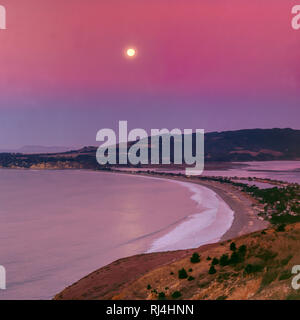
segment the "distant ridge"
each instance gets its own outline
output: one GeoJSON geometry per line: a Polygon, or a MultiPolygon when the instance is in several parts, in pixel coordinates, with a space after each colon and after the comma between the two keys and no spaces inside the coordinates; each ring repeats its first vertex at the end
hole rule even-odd
{"type": "MultiPolygon", "coordinates": [[[[276,128],[272,129],[251,129],[231,131],[205,133],[205,162],[231,162],[254,161],[289,160],[300,160],[300,130],[294,130],[289,128],[283,129],[276,128]]],[[[52,168],[60,169],[67,168],[78,168],[99,169],[104,168],[96,162],[96,146],[89,146],[76,150],[71,150],[60,146],[60,152],[54,152],[56,147],[46,147],[41,149],[37,147],[31,149],[34,153],[24,155],[24,150],[28,151],[30,148],[23,148],[23,154],[7,153],[0,153],[0,167],[18,167],[47,169],[52,168]]],[[[173,150],[171,150],[171,162],[173,158],[173,150]]],[[[130,145],[135,144],[132,141],[130,145]]],[[[104,167],[109,169],[109,166],[104,167]]]]}
{"type": "Polygon", "coordinates": [[[276,128],[272,129],[249,129],[233,131],[217,132],[207,133],[205,136],[205,156],[207,160],[218,161],[256,161],[279,160],[300,160],[300,130],[296,130],[288,128],[283,129],[276,128]]]}
{"type": "Polygon", "coordinates": [[[16,149],[0,149],[0,153],[21,153],[25,154],[44,153],[56,153],[65,152],[71,150],[72,148],[65,147],[61,146],[49,146],[31,145],[27,145],[29,146],[24,146],[20,148],[16,149]]]}
{"type": "MultiPolygon", "coordinates": [[[[280,160],[300,160],[300,130],[296,130],[288,128],[283,129],[277,128],[272,129],[246,129],[233,131],[211,132],[205,134],[205,155],[206,161],[257,161],[280,160]]],[[[96,153],[97,147],[93,146],[87,146],[78,150],[79,153],[96,153]]],[[[130,143],[131,145],[135,143],[130,143]]]]}

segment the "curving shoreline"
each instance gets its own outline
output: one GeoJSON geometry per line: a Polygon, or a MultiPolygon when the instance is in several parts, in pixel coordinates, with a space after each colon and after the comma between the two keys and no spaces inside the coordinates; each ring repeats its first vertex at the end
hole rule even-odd
{"type": "Polygon", "coordinates": [[[228,205],[212,190],[204,186],[176,180],[169,180],[178,185],[188,189],[191,194],[190,198],[196,206],[195,211],[178,224],[171,230],[169,232],[153,241],[150,249],[146,251],[146,253],[173,250],[181,250],[196,247],[207,244],[218,242],[222,237],[231,227],[234,217],[234,213],[228,205]]]}
{"type": "MultiPolygon", "coordinates": [[[[182,258],[196,249],[188,249],[186,250],[169,251],[154,253],[149,253],[133,256],[118,260],[93,272],[65,289],[54,297],[56,299],[109,299],[116,295],[120,289],[144,274],[158,267],[175,261],[182,258]],[[119,265],[123,265],[122,269],[119,265]],[[134,272],[130,272],[133,268],[134,272]]],[[[264,229],[268,226],[268,223],[258,218],[257,202],[252,198],[243,193],[236,188],[230,185],[226,185],[213,181],[197,181],[184,177],[165,176],[162,178],[197,184],[208,188],[215,192],[231,209],[234,213],[234,219],[232,225],[217,243],[200,246],[197,250],[200,252],[209,248],[217,246],[219,242],[241,236],[256,231],[264,229]]],[[[143,176],[159,178],[155,175],[147,174],[137,174],[143,176]]],[[[118,171],[119,174],[132,174],[118,171]]]]}
{"type": "Polygon", "coordinates": [[[250,196],[249,196],[232,186],[227,184],[225,185],[215,181],[194,180],[183,176],[182,177],[174,176],[166,176],[160,177],[154,174],[135,173],[116,171],[119,174],[123,174],[155,178],[159,179],[174,180],[199,185],[206,187],[215,192],[230,208],[234,213],[234,219],[231,226],[221,238],[220,241],[226,240],[256,231],[264,229],[269,226],[268,222],[259,218],[258,215],[259,211],[255,208],[258,206],[258,202],[250,196]]]}

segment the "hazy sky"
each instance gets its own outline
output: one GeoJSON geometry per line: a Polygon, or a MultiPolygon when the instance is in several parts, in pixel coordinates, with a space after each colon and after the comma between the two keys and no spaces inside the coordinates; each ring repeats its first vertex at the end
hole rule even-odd
{"type": "Polygon", "coordinates": [[[36,144],[74,146],[89,144],[96,145],[95,136],[100,128],[115,128],[119,120],[129,120],[129,127],[154,128],[203,128],[208,131],[250,128],[292,127],[300,130],[300,32],[291,28],[291,8],[298,1],[290,0],[253,0],[249,1],[233,0],[42,0],[0,0],[7,10],[7,30],[0,30],[0,149],[36,144]],[[137,48],[137,56],[131,60],[123,52],[130,47],[137,48]]]}

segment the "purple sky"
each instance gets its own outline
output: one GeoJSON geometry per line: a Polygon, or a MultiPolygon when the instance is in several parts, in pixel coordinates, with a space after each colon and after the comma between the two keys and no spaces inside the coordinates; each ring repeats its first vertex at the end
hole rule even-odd
{"type": "Polygon", "coordinates": [[[96,145],[95,136],[100,128],[115,128],[120,120],[128,120],[129,127],[154,128],[203,128],[207,131],[253,128],[291,127],[299,130],[300,108],[300,32],[291,28],[291,9],[296,1],[282,0],[271,1],[265,0],[255,0],[246,3],[239,0],[220,1],[216,0],[96,0],[0,0],[7,10],[7,30],[0,30],[0,149],[15,148],[25,145],[50,145],[71,146],[96,145]],[[138,56],[129,60],[123,52],[130,47],[136,48],[138,56]]]}

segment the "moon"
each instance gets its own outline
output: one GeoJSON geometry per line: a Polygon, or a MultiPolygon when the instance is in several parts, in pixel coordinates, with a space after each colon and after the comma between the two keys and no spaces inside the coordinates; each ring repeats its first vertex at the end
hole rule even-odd
{"type": "Polygon", "coordinates": [[[136,55],[136,50],[133,48],[128,48],[126,52],[127,56],[132,58],[133,57],[137,56],[136,55]]]}

